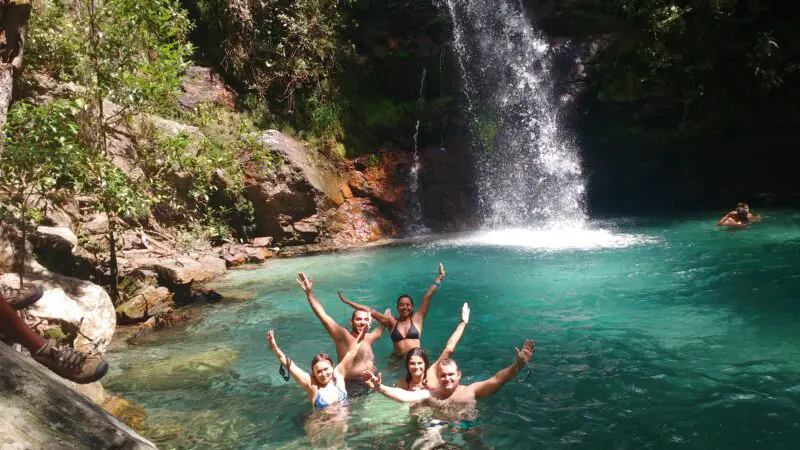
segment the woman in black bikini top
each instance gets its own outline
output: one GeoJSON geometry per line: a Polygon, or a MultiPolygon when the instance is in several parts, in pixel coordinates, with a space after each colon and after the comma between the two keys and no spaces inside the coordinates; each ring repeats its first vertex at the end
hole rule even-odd
{"type": "Polygon", "coordinates": [[[414,311],[412,298],[406,294],[401,295],[397,301],[397,307],[399,318],[395,319],[391,314],[382,314],[375,310],[349,300],[339,293],[339,297],[342,301],[355,309],[370,311],[374,319],[392,330],[391,337],[396,355],[403,356],[411,349],[420,347],[420,342],[424,319],[428,311],[431,298],[438,288],[445,275],[444,267],[440,262],[438,276],[423,298],[422,304],[418,310],[414,311]]]}

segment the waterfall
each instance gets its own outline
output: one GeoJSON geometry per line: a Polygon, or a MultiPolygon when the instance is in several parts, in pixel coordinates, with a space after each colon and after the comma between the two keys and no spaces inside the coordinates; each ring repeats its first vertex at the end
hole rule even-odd
{"type": "Polygon", "coordinates": [[[442,0],[452,19],[454,41],[465,94],[468,100],[474,140],[478,193],[480,208],[487,227],[503,227],[540,228],[582,226],[585,217],[584,196],[585,189],[577,147],[560,126],[550,71],[552,53],[546,40],[534,27],[516,0],[442,0]]]}
{"type": "Polygon", "coordinates": [[[421,167],[419,156],[418,140],[420,123],[422,115],[424,111],[425,101],[424,92],[427,73],[427,68],[423,67],[420,81],[420,85],[418,105],[418,117],[416,121],[415,130],[413,137],[414,144],[413,153],[413,160],[409,175],[409,190],[410,194],[409,209],[409,216],[410,220],[409,229],[413,232],[417,233],[426,231],[426,227],[422,223],[422,202],[419,191],[419,171],[421,167]]]}

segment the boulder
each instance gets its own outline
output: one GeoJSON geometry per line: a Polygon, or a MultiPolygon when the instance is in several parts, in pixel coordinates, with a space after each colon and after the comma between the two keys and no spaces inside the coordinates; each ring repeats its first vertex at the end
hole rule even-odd
{"type": "Polygon", "coordinates": [[[91,235],[99,235],[107,233],[109,226],[108,216],[106,214],[97,212],[85,217],[84,221],[81,225],[82,230],[91,235]]]}
{"type": "Polygon", "coordinates": [[[34,233],[30,234],[36,248],[48,247],[57,251],[62,251],[70,253],[78,245],[78,241],[77,237],[70,228],[64,227],[53,227],[39,226],[34,233]]]}
{"type": "Polygon", "coordinates": [[[153,444],[74,389],[65,381],[28,357],[0,343],[0,388],[4,394],[0,398],[0,427],[3,431],[0,437],[0,446],[4,449],[52,448],[93,448],[156,449],[153,444]]]}
{"type": "Polygon", "coordinates": [[[257,237],[253,239],[252,244],[253,247],[267,247],[271,246],[273,242],[273,238],[271,237],[257,237]]]}
{"type": "Polygon", "coordinates": [[[266,165],[262,160],[251,155],[242,155],[246,178],[246,196],[253,205],[258,232],[265,235],[274,236],[277,241],[292,236],[293,229],[281,224],[279,219],[282,215],[298,219],[309,217],[321,210],[343,204],[346,195],[351,195],[339,169],[331,161],[302,143],[275,130],[269,130],[260,135],[251,136],[255,141],[274,155],[276,160],[280,159],[282,163],[274,165],[266,165]]]}
{"type": "MultiPolygon", "coordinates": [[[[26,272],[26,280],[41,286],[44,290],[44,295],[40,300],[26,310],[29,325],[41,334],[55,325],[66,331],[77,331],[73,345],[77,350],[104,352],[112,338],[116,324],[116,317],[111,299],[103,288],[91,282],[63,276],[51,272],[33,260],[26,272]]],[[[0,282],[11,285],[18,282],[18,274],[7,273],[0,276],[0,282]]]]}
{"type": "Polygon", "coordinates": [[[236,97],[235,95],[210,68],[195,66],[191,66],[186,69],[181,85],[182,89],[184,93],[178,101],[184,108],[193,109],[202,103],[211,103],[223,106],[229,110],[234,110],[236,97]]]}
{"type": "Polygon", "coordinates": [[[380,239],[396,236],[396,231],[392,223],[384,217],[368,198],[352,198],[336,209],[328,212],[321,217],[327,234],[322,241],[341,247],[347,247],[376,241],[380,239]]]}
{"type": "Polygon", "coordinates": [[[146,320],[153,315],[165,313],[174,305],[172,293],[165,287],[155,287],[149,286],[139,291],[123,303],[116,308],[117,319],[119,324],[132,324],[141,322],[146,320]]]}
{"type": "Polygon", "coordinates": [[[268,259],[274,256],[273,252],[267,248],[261,247],[245,246],[244,249],[247,255],[248,259],[248,263],[255,264],[262,263],[268,259]]]}
{"type": "Polygon", "coordinates": [[[317,226],[318,217],[316,214],[291,224],[294,231],[300,235],[301,240],[305,243],[313,243],[317,241],[319,230],[317,226]]]}
{"type": "Polygon", "coordinates": [[[148,269],[157,273],[161,284],[166,286],[175,285],[184,285],[196,282],[204,282],[209,281],[222,275],[226,272],[226,264],[224,260],[220,258],[212,256],[202,256],[197,258],[187,257],[178,257],[157,259],[153,258],[136,261],[139,267],[143,269],[148,269]]]}

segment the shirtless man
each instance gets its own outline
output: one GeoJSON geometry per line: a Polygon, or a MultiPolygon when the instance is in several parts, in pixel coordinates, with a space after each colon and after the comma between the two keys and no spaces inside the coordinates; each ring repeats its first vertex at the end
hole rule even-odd
{"type": "Polygon", "coordinates": [[[457,413],[474,409],[477,398],[491,396],[505,384],[514,378],[521,369],[527,365],[535,350],[535,346],[532,340],[525,340],[522,350],[515,348],[517,358],[515,362],[507,368],[503,369],[487,380],[460,386],[461,372],[453,359],[446,359],[440,362],[437,371],[439,386],[431,390],[425,389],[413,391],[383,385],[381,374],[365,374],[365,381],[367,385],[389,398],[399,402],[408,403],[418,403],[425,402],[440,413],[444,413],[451,417],[446,418],[450,421],[454,411],[458,421],[464,419],[463,415],[457,413]]]}
{"type": "MultiPolygon", "coordinates": [[[[362,330],[368,330],[371,324],[371,317],[369,311],[361,310],[354,310],[350,321],[351,327],[350,331],[343,327],[327,314],[324,308],[318,300],[312,290],[312,280],[302,272],[298,275],[297,282],[305,293],[311,307],[335,343],[338,359],[340,363],[349,349],[356,344],[357,339],[362,330]]],[[[345,380],[348,385],[348,395],[353,396],[352,388],[358,391],[359,386],[366,387],[363,383],[364,373],[371,373],[375,370],[372,344],[381,337],[385,327],[381,326],[365,335],[363,342],[354,359],[345,374],[345,380]]]]}

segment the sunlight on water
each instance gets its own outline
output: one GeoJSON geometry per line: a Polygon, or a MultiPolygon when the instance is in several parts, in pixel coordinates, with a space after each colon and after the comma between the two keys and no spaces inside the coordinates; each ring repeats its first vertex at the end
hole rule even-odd
{"type": "Polygon", "coordinates": [[[496,230],[477,233],[468,237],[444,241],[453,245],[496,246],[548,250],[562,250],[573,249],[588,250],[606,248],[621,248],[635,245],[656,243],[658,239],[636,234],[616,233],[601,229],[588,229],[580,227],[573,228],[536,230],[517,228],[496,230]]]}

